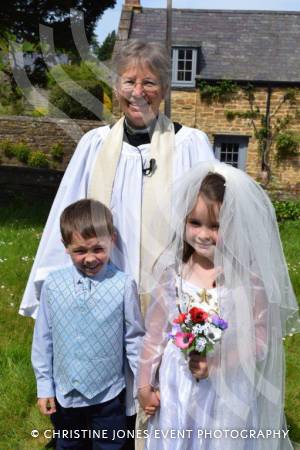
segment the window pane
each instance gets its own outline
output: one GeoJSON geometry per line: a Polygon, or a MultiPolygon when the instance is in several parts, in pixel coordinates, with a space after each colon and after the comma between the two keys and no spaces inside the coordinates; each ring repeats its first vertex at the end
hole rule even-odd
{"type": "Polygon", "coordinates": [[[185,69],[191,71],[192,69],[192,61],[186,61],[185,65],[185,69]]]}
{"type": "Polygon", "coordinates": [[[179,61],[178,64],[178,70],[184,70],[184,61],[179,61]]]}
{"type": "Polygon", "coordinates": [[[244,136],[237,136],[231,135],[225,136],[219,135],[215,137],[214,148],[215,154],[217,158],[226,163],[239,168],[246,171],[246,158],[247,154],[248,138],[244,136]]]}
{"type": "Polygon", "coordinates": [[[178,51],[178,58],[181,59],[185,59],[185,51],[186,50],[182,49],[178,51]]]}
{"type": "Polygon", "coordinates": [[[186,50],[186,59],[192,60],[192,50],[186,50]]]}
{"type": "Polygon", "coordinates": [[[178,74],[178,81],[183,81],[184,79],[184,72],[183,71],[179,71],[178,74]]]}
{"type": "Polygon", "coordinates": [[[185,72],[185,81],[191,81],[192,80],[192,76],[191,72],[185,72]]]}
{"type": "Polygon", "coordinates": [[[228,143],[222,142],[221,145],[220,157],[220,161],[231,165],[237,168],[238,166],[239,147],[239,143],[228,143]]]}

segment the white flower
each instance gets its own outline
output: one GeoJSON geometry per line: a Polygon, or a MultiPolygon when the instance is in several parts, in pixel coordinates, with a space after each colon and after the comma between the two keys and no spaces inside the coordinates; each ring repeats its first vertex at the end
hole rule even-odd
{"type": "Polygon", "coordinates": [[[195,347],[196,351],[201,352],[205,349],[206,345],[206,339],[203,337],[198,337],[200,338],[196,338],[196,343],[195,347]]]}
{"type": "Polygon", "coordinates": [[[214,343],[220,340],[221,338],[222,332],[223,331],[214,325],[209,323],[209,327],[208,327],[203,331],[206,337],[210,342],[214,343]]]}
{"type": "Polygon", "coordinates": [[[184,322],[187,327],[192,327],[193,323],[191,319],[191,318],[190,314],[187,314],[187,316],[184,322]]]}
{"type": "Polygon", "coordinates": [[[210,327],[210,323],[207,323],[207,322],[202,325],[200,323],[193,326],[192,329],[192,333],[196,335],[203,333],[205,334],[205,330],[208,330],[210,327]]]}

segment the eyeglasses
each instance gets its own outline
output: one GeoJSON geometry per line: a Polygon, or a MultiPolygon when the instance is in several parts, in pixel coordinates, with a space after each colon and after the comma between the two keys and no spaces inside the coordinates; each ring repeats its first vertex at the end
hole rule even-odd
{"type": "Polygon", "coordinates": [[[121,79],[120,86],[123,91],[124,92],[128,94],[128,93],[132,93],[138,84],[140,84],[144,92],[149,93],[155,93],[159,90],[160,86],[159,82],[155,81],[156,80],[147,79],[140,81],[138,81],[130,79],[121,79]]]}

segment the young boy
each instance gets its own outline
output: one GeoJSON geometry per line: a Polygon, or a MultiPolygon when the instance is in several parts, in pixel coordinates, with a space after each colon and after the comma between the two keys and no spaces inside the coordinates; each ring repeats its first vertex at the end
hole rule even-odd
{"type": "MultiPolygon", "coordinates": [[[[111,212],[102,203],[92,200],[84,199],[70,205],[63,211],[60,221],[62,241],[74,264],[49,274],[44,283],[42,290],[39,310],[35,326],[32,347],[32,363],[37,381],[38,406],[42,414],[48,415],[53,414],[57,450],[68,449],[84,450],[91,449],[121,449],[126,441],[125,386],[136,370],[139,345],[144,332],[139,306],[136,286],[132,278],[119,270],[108,261],[116,238],[111,212]]],[[[126,401],[128,415],[135,414],[133,396],[126,401]]]]}

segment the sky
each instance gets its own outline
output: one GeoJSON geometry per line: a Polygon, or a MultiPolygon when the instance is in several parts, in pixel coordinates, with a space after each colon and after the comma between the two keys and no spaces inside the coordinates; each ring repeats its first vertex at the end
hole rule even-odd
{"type": "MultiPolygon", "coordinates": [[[[172,0],[173,8],[185,8],[208,9],[222,9],[245,10],[262,10],[285,11],[300,11],[300,0],[172,0]]],[[[99,43],[103,42],[108,33],[114,30],[117,30],[122,6],[125,0],[117,0],[116,5],[113,9],[107,9],[99,21],[95,30],[99,43]]],[[[140,0],[143,7],[164,8],[167,4],[167,0],[140,0]]]]}

